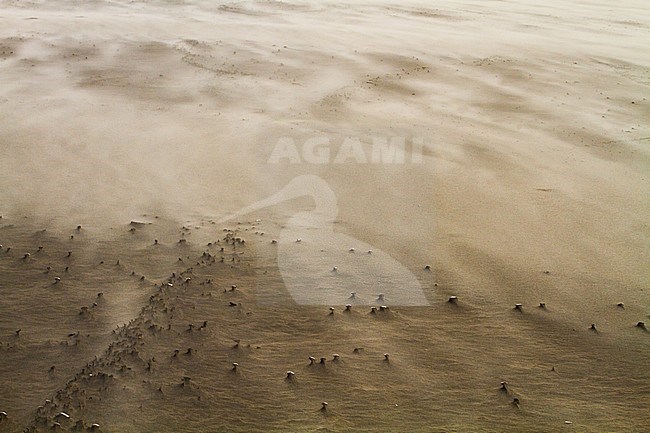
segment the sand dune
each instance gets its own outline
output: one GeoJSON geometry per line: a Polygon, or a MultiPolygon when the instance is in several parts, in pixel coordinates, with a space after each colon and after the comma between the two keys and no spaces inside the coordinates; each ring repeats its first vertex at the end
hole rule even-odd
{"type": "Polygon", "coordinates": [[[648,93],[650,59],[645,48],[650,15],[644,2],[435,2],[297,2],[245,0],[228,2],[6,1],[0,3],[0,408],[0,431],[49,431],[56,422],[62,430],[148,431],[642,431],[650,422],[646,409],[650,390],[648,331],[637,323],[650,321],[648,93]],[[405,139],[405,159],[380,153],[378,142],[405,139]],[[292,184],[292,196],[267,200],[292,184]]]}

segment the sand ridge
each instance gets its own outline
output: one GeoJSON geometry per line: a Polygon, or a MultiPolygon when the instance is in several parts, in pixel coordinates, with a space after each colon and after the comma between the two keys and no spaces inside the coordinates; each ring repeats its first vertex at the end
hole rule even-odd
{"type": "Polygon", "coordinates": [[[103,431],[213,431],[222,428],[240,431],[308,430],[319,426],[338,431],[362,429],[370,423],[383,430],[406,425],[415,432],[436,425],[443,429],[462,428],[542,431],[559,429],[568,418],[581,430],[601,431],[603,424],[624,431],[642,420],[643,384],[648,378],[641,366],[647,350],[647,330],[635,325],[645,312],[639,305],[602,303],[595,331],[588,322],[577,324],[562,312],[562,300],[546,300],[544,308],[527,301],[519,311],[514,303],[501,305],[465,295],[450,302],[453,282],[426,269],[414,269],[434,301],[430,307],[390,307],[390,297],[370,308],[345,298],[331,306],[296,307],[273,266],[275,245],[270,238],[280,228],[264,221],[239,223],[223,231],[210,221],[179,226],[157,218],[153,224],[115,227],[115,239],[97,248],[91,231],[72,230],[73,239],[57,238],[6,223],[3,227],[3,276],[11,270],[24,286],[2,287],[4,293],[34,293],[22,302],[32,315],[15,310],[21,302],[3,297],[3,309],[10,307],[18,316],[3,317],[3,370],[17,395],[5,394],[4,405],[12,416],[2,427],[11,431],[26,425],[35,431],[47,431],[56,421],[65,429],[88,428],[96,422],[103,431]],[[26,258],[19,252],[38,242],[43,247],[26,258]],[[481,423],[463,406],[484,413],[481,423]],[[284,379],[288,369],[296,374],[291,381],[284,379]],[[325,414],[320,411],[321,400],[329,403],[325,414]],[[20,335],[12,335],[11,326],[21,328],[20,335]],[[598,388],[598,395],[578,391],[598,388]],[[507,390],[500,390],[502,380],[507,382],[507,390]],[[309,355],[318,361],[310,366],[309,355]],[[599,412],[598,425],[591,424],[599,412]],[[606,356],[616,351],[618,359],[606,356]]]}

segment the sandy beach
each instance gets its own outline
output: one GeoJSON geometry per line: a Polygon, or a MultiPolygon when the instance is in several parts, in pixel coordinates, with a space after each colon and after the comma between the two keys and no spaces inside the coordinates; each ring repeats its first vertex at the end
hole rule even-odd
{"type": "Polygon", "coordinates": [[[649,10],[643,1],[604,2],[404,1],[104,1],[0,0],[0,432],[92,431],[109,432],[642,432],[650,426],[650,248],[650,95],[649,10]]]}

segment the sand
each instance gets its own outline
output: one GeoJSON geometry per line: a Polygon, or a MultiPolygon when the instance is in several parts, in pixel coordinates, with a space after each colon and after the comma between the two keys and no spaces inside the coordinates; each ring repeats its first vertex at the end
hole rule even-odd
{"type": "Polygon", "coordinates": [[[105,432],[518,431],[640,432],[648,426],[650,333],[639,322],[650,324],[650,193],[648,9],[643,1],[605,2],[432,2],[128,1],[58,1],[0,2],[0,413],[0,432],[86,429],[105,432]],[[404,160],[379,153],[377,141],[405,138],[404,160]]]}

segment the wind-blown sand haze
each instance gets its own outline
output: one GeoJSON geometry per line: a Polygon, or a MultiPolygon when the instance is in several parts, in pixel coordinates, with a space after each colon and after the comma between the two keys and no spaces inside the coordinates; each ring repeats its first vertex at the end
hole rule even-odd
{"type": "Polygon", "coordinates": [[[0,1],[0,432],[33,431],[172,432],[522,431],[637,432],[648,430],[650,396],[650,271],[649,131],[650,57],[648,49],[650,14],[645,2],[419,1],[390,2],[180,1],[5,1],[0,1]],[[377,153],[376,141],[405,138],[404,162],[377,153]]]}

